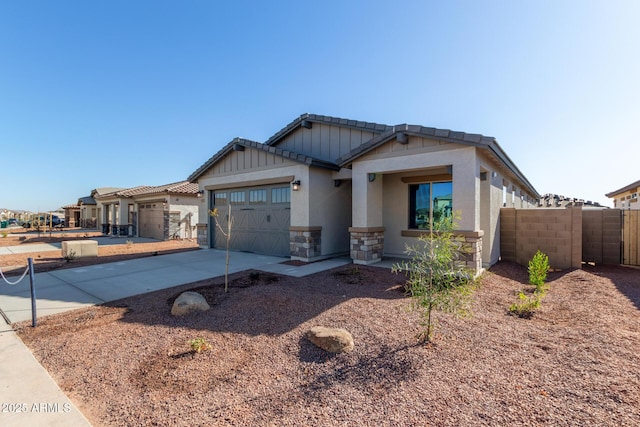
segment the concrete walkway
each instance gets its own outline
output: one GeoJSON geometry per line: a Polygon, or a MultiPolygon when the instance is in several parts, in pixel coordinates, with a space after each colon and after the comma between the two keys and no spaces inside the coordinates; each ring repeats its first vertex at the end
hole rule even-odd
{"type": "MultiPolygon", "coordinates": [[[[209,249],[158,256],[36,274],[34,281],[36,292],[36,309],[38,318],[45,316],[196,281],[224,275],[225,251],[209,249]]],[[[11,328],[0,317],[0,405],[0,426],[86,426],[90,425],[79,410],[72,404],[11,328]]],[[[299,277],[351,263],[351,259],[345,258],[332,259],[297,267],[281,263],[287,259],[239,252],[233,252],[230,257],[229,274],[250,269],[299,277]]],[[[28,276],[15,286],[10,286],[0,279],[0,308],[12,323],[31,319],[31,305],[29,280],[28,276]]],[[[11,277],[12,282],[19,277],[11,277]]]]}
{"type": "MultiPolygon", "coordinates": [[[[61,243],[30,243],[28,244],[0,247],[0,255],[22,254],[27,253],[36,252],[57,251],[61,251],[61,243]]],[[[98,236],[96,237],[89,237],[86,239],[97,241],[99,246],[124,244],[128,241],[135,243],[147,243],[158,242],[158,240],[149,238],[135,237],[128,238],[105,236],[98,236]]]]}

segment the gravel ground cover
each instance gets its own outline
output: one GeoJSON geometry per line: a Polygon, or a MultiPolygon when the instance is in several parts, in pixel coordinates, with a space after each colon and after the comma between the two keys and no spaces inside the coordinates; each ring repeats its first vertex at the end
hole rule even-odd
{"type": "Polygon", "coordinates": [[[474,297],[471,317],[458,318],[438,313],[435,343],[426,346],[415,343],[420,326],[402,289],[403,278],[379,267],[346,266],[300,279],[250,271],[233,275],[229,292],[222,292],[222,277],[116,301],[112,303],[43,318],[36,329],[25,323],[15,325],[21,338],[72,400],[95,426],[147,425],[320,426],[450,426],[471,425],[636,426],[640,417],[640,269],[604,266],[549,274],[550,290],[532,319],[511,316],[507,310],[521,288],[528,291],[526,267],[501,262],[484,275],[474,297]],[[355,348],[352,352],[333,355],[316,348],[304,336],[315,325],[346,328],[354,335],[355,348]],[[172,301],[184,290],[201,291],[212,307],[209,311],[177,318],[170,315],[172,301]],[[203,337],[213,348],[200,354],[191,352],[189,340],[203,337]]]}

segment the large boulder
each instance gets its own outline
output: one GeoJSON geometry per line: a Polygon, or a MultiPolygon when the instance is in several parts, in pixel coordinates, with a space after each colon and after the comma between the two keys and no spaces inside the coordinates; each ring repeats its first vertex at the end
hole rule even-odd
{"type": "Polygon", "coordinates": [[[307,337],[312,343],[328,352],[335,353],[350,352],[354,347],[354,342],[351,333],[344,329],[340,328],[329,328],[321,326],[316,326],[307,332],[307,337]]]}
{"type": "Polygon", "coordinates": [[[181,316],[198,311],[207,311],[210,307],[205,299],[200,293],[187,291],[181,294],[174,302],[170,313],[175,316],[181,316]]]}

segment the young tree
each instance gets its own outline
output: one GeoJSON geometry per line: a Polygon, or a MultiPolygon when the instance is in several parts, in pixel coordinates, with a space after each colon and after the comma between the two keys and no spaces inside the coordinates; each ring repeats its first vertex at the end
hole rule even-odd
{"type": "Polygon", "coordinates": [[[429,232],[420,236],[416,245],[406,245],[405,253],[412,258],[408,261],[404,261],[394,265],[392,271],[397,272],[407,272],[409,276],[407,283],[407,288],[411,295],[413,308],[417,310],[422,318],[425,329],[418,337],[422,342],[427,343],[432,340],[433,327],[432,314],[434,309],[460,314],[464,314],[472,289],[474,275],[472,271],[466,267],[465,254],[468,250],[465,245],[464,238],[455,236],[453,232],[455,224],[452,216],[443,216],[434,221],[429,232]]]}
{"type": "Polygon", "coordinates": [[[226,248],[225,271],[225,284],[224,289],[225,293],[228,292],[228,273],[230,254],[229,250],[233,218],[231,214],[231,205],[229,202],[228,206],[227,225],[226,230],[223,228],[219,220],[219,210],[215,208],[209,211],[209,215],[214,218],[217,227],[221,233],[225,236],[226,240],[226,248]]]}

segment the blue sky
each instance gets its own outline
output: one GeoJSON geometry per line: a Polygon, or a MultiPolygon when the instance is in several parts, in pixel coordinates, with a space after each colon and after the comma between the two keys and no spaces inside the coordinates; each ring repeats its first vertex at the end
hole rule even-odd
{"type": "Polygon", "coordinates": [[[263,141],[304,112],[390,124],[409,123],[493,136],[541,194],[549,192],[611,204],[604,194],[640,179],[640,24],[640,1],[497,1],[252,1],[6,1],[0,1],[0,208],[42,211],[73,203],[96,187],[160,185],[183,180],[235,136],[263,141]]]}

